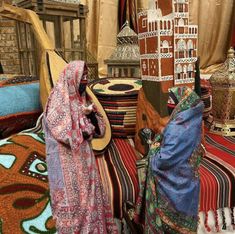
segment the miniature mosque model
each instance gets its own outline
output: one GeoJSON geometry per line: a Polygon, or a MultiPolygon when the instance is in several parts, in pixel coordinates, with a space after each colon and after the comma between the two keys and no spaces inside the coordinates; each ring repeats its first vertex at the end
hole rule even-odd
{"type": "Polygon", "coordinates": [[[138,36],[140,49],[140,60],[142,75],[142,80],[156,81],[165,83],[168,88],[179,85],[187,85],[193,88],[195,79],[195,63],[197,60],[197,41],[198,29],[197,25],[189,25],[189,0],[149,0],[149,9],[138,14],[139,32],[138,36]]]}

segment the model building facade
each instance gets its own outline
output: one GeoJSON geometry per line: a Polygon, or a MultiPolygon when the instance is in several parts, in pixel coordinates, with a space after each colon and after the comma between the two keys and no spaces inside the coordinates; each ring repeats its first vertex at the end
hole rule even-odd
{"type": "Polygon", "coordinates": [[[138,36],[140,49],[141,63],[142,79],[144,80],[162,82],[162,91],[166,93],[169,87],[180,85],[188,85],[192,87],[194,85],[195,75],[195,63],[197,59],[197,39],[198,29],[197,25],[189,25],[189,0],[149,0],[149,9],[138,14],[139,32],[138,36]]]}

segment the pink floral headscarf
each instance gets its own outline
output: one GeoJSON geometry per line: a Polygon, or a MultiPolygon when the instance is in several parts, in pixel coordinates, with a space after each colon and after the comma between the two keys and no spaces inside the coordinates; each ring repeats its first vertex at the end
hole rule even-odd
{"type": "MultiPolygon", "coordinates": [[[[48,120],[51,124],[55,124],[54,133],[58,138],[58,140],[64,143],[71,145],[72,149],[77,149],[83,140],[82,131],[85,130],[90,134],[92,134],[94,130],[94,126],[89,122],[84,113],[85,103],[90,101],[90,97],[86,96],[81,97],[78,91],[81,79],[88,73],[86,71],[87,67],[83,61],[75,61],[68,64],[63,71],[60,77],[58,82],[54,88],[50,97],[48,103],[50,103],[50,108],[48,108],[49,104],[47,105],[46,110],[48,120]],[[56,113],[57,117],[56,119],[54,115],[56,113]],[[54,120],[50,122],[50,118],[54,120]],[[57,127],[55,126],[60,125],[57,127]]],[[[105,129],[104,123],[101,123],[101,128],[103,133],[105,129]]]]}

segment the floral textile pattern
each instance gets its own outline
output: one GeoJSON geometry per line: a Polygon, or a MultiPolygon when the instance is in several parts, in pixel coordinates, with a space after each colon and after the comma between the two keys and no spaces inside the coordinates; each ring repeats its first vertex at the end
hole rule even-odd
{"type": "MultiPolygon", "coordinates": [[[[56,220],[56,224],[58,233],[70,234],[75,233],[87,234],[88,233],[118,233],[117,228],[114,222],[110,206],[108,199],[103,189],[92,149],[91,150],[90,140],[95,133],[95,127],[85,113],[86,107],[90,104],[91,100],[86,94],[80,94],[78,90],[81,80],[87,75],[85,62],[81,61],[75,61],[68,64],[65,68],[49,97],[44,114],[44,124],[49,182],[53,216],[56,220]],[[84,138],[84,132],[90,137],[84,138]]],[[[94,106],[92,110],[94,112],[99,126],[100,134],[104,134],[105,125],[101,116],[94,106]]]]}
{"type": "Polygon", "coordinates": [[[199,97],[189,87],[175,87],[170,90],[174,95],[178,101],[162,134],[162,139],[159,147],[150,149],[148,156],[148,166],[146,170],[146,175],[142,179],[139,197],[137,201],[135,220],[144,224],[144,232],[160,234],[168,233],[173,234],[193,234],[197,232],[198,218],[199,190],[200,190],[200,179],[198,175],[198,169],[202,155],[201,146],[201,137],[202,115],[204,106],[199,97]]]}

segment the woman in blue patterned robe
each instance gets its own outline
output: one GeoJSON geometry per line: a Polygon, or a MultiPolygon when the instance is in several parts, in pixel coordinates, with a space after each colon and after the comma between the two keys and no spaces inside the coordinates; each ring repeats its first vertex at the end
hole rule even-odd
{"type": "Polygon", "coordinates": [[[137,222],[141,221],[141,217],[144,217],[144,233],[151,233],[164,234],[171,233],[171,234],[182,233],[188,234],[197,232],[200,182],[198,169],[203,151],[201,144],[201,137],[202,115],[204,107],[203,103],[194,91],[187,87],[175,87],[170,90],[168,105],[168,109],[172,112],[169,121],[161,135],[157,135],[148,153],[148,166],[146,175],[142,179],[142,183],[136,209],[135,218],[137,222]]]}

